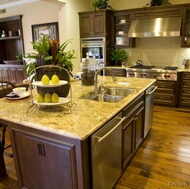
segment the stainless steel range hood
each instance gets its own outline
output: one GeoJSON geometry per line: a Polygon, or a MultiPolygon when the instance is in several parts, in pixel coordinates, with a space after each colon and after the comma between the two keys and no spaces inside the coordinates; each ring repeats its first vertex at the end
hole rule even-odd
{"type": "Polygon", "coordinates": [[[132,20],[132,21],[128,35],[130,37],[136,38],[141,37],[169,37],[180,36],[181,24],[182,17],[170,17],[168,18],[160,18],[146,19],[132,20]]]}

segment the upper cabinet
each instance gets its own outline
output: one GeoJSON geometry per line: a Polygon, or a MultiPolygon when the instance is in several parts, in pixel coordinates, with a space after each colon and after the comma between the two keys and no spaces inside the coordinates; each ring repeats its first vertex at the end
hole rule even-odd
{"type": "Polygon", "coordinates": [[[182,33],[182,42],[181,46],[184,47],[190,47],[190,7],[188,8],[184,8],[183,20],[182,33]]]}
{"type": "Polygon", "coordinates": [[[3,62],[3,60],[16,60],[16,56],[20,54],[24,54],[23,36],[22,33],[22,20],[21,22],[22,16],[18,15],[20,16],[16,16],[4,18],[0,19],[0,34],[1,32],[0,39],[0,50],[1,48],[0,55],[0,64],[4,63],[3,62]],[[5,35],[5,36],[2,35],[2,31],[4,31],[5,35]]]}
{"type": "Polygon", "coordinates": [[[79,13],[80,29],[80,36],[81,38],[96,37],[106,37],[110,35],[110,31],[111,33],[113,30],[113,12],[108,10],[99,10],[95,11],[81,12],[79,13]]]}
{"type": "Polygon", "coordinates": [[[130,48],[135,46],[135,39],[133,38],[129,38],[128,35],[129,30],[131,21],[131,16],[132,16],[131,12],[127,11],[116,11],[114,14],[114,22],[115,30],[114,28],[115,36],[115,47],[118,48],[130,48]]]}

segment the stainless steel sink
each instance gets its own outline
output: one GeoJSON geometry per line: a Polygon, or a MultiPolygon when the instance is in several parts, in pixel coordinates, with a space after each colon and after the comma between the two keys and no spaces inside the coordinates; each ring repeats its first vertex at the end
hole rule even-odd
{"type": "Polygon", "coordinates": [[[114,103],[118,102],[124,98],[124,96],[118,96],[106,94],[97,94],[95,98],[93,100],[104,102],[110,102],[114,103]]]}
{"type": "Polygon", "coordinates": [[[111,87],[107,88],[103,88],[106,90],[102,93],[116,96],[122,96],[126,97],[127,96],[133,92],[134,92],[135,89],[130,89],[122,88],[111,87]]]}
{"type": "Polygon", "coordinates": [[[105,87],[101,94],[94,93],[93,91],[87,94],[80,97],[82,99],[95,100],[93,101],[107,102],[116,103],[120,101],[124,98],[136,90],[134,89],[130,89],[114,87],[105,87]]]}

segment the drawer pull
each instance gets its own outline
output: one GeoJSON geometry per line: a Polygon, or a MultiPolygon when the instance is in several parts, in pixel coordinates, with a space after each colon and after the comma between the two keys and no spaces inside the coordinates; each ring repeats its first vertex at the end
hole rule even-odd
{"type": "Polygon", "coordinates": [[[38,148],[38,151],[39,155],[44,156],[45,156],[45,148],[43,144],[37,144],[38,148]]]}

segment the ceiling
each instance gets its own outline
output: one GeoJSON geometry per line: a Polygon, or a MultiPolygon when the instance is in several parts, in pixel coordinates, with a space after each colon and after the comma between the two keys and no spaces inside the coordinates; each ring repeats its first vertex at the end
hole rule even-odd
{"type": "Polygon", "coordinates": [[[39,1],[44,1],[52,3],[60,4],[63,5],[63,3],[67,2],[64,0],[0,0],[0,9],[5,9],[11,7],[22,5],[27,3],[31,3],[39,1]]]}

